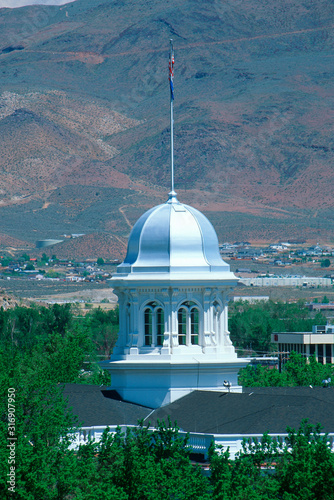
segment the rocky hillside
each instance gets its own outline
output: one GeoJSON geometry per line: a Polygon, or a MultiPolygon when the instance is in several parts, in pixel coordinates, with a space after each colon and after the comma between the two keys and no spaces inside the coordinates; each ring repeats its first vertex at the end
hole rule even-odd
{"type": "Polygon", "coordinates": [[[169,188],[169,116],[168,61],[169,39],[173,37],[175,49],[175,184],[180,200],[194,205],[206,213],[213,222],[221,240],[241,240],[302,238],[319,241],[332,241],[334,237],[333,196],[333,130],[334,104],[332,51],[333,47],[334,7],[330,0],[296,2],[283,0],[234,0],[202,2],[191,0],[151,1],[149,8],[144,0],[125,2],[79,0],[62,6],[35,6],[18,9],[0,9],[1,92],[0,97],[0,159],[1,233],[31,244],[39,238],[61,238],[62,234],[77,233],[110,235],[120,242],[119,253],[136,218],[151,205],[165,201],[169,188]]]}

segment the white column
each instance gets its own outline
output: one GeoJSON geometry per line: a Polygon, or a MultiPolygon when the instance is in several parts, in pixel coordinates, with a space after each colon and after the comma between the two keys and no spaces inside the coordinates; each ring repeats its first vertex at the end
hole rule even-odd
{"type": "Polygon", "coordinates": [[[143,339],[139,337],[138,325],[140,320],[139,316],[138,305],[138,294],[136,289],[130,289],[131,297],[131,322],[130,320],[131,328],[132,338],[130,350],[130,355],[135,355],[139,353],[138,346],[143,345],[143,339]]]}
{"type": "Polygon", "coordinates": [[[171,331],[172,333],[171,303],[169,294],[169,290],[167,288],[161,290],[162,294],[162,300],[164,308],[164,336],[163,345],[161,348],[161,354],[170,354],[171,347],[172,343],[172,336],[171,331]]]}
{"type": "Polygon", "coordinates": [[[173,288],[172,290],[171,303],[171,347],[173,350],[173,347],[178,345],[178,340],[177,319],[177,306],[179,290],[178,288],[173,288]]]}

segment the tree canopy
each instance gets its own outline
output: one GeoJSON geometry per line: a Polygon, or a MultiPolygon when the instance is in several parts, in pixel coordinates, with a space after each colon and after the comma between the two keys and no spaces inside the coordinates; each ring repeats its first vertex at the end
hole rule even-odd
{"type": "Polygon", "coordinates": [[[320,312],[313,317],[303,301],[292,303],[274,302],[270,300],[252,304],[246,301],[240,301],[233,303],[229,306],[229,328],[232,341],[236,348],[246,350],[252,350],[259,354],[267,353],[273,350],[271,342],[271,334],[274,332],[287,332],[312,331],[312,326],[318,324],[326,324],[327,320],[320,312]]]}
{"type": "Polygon", "coordinates": [[[243,450],[239,453],[234,461],[230,460],[228,450],[212,447],[210,452],[211,475],[210,480],[213,490],[211,498],[215,500],[282,500],[295,500],[334,499],[334,456],[331,450],[330,442],[326,434],[322,434],[320,425],[312,426],[304,419],[297,431],[291,428],[287,428],[287,439],[278,441],[265,432],[258,444],[246,439],[243,444],[243,450]]]}
{"type": "Polygon", "coordinates": [[[334,369],[333,365],[329,364],[324,365],[316,361],[315,356],[312,356],[308,359],[300,354],[291,352],[287,361],[283,366],[281,372],[276,367],[266,367],[259,365],[249,365],[241,370],[239,374],[239,384],[245,387],[290,386],[320,386],[324,385],[324,381],[330,379],[334,380],[334,369]]]}
{"type": "MultiPolygon", "coordinates": [[[[89,441],[75,450],[71,448],[71,437],[80,425],[62,396],[63,383],[108,383],[95,361],[97,353],[109,354],[116,340],[118,323],[118,309],[106,312],[99,309],[91,310],[83,319],[73,316],[70,305],[54,305],[50,307],[37,306],[29,308],[19,307],[9,310],[0,309],[0,469],[0,497],[27,500],[131,500],[199,499],[260,500],[334,499],[334,470],[333,457],[327,437],[321,434],[319,426],[313,427],[304,421],[298,431],[289,428],[287,442],[277,442],[266,433],[259,443],[245,441],[242,452],[232,461],[228,451],[212,446],[210,450],[210,478],[204,477],[199,467],[192,464],[188,437],[180,433],[177,423],[159,422],[153,433],[148,422],[140,422],[136,428],[120,429],[113,433],[106,429],[100,442],[89,441]],[[15,432],[14,463],[9,464],[8,432],[15,432]],[[10,466],[15,467],[15,496],[8,488],[7,477],[10,466]],[[13,414],[15,422],[13,429],[9,426],[13,414]],[[15,411],[8,405],[15,403],[15,411]]],[[[241,372],[240,379],[243,385],[320,385],[323,379],[333,376],[331,365],[321,365],[311,357],[309,364],[300,354],[292,353],[281,373],[261,367],[248,367],[241,372]]],[[[266,328],[259,342],[263,342],[271,327],[270,321],[285,321],[285,326],[291,326],[292,310],[269,305],[266,328]]],[[[239,316],[236,324],[240,326],[246,318],[260,324],[259,312],[246,306],[241,310],[238,305],[234,313],[239,316]]],[[[299,321],[309,321],[301,307],[299,321]]]]}

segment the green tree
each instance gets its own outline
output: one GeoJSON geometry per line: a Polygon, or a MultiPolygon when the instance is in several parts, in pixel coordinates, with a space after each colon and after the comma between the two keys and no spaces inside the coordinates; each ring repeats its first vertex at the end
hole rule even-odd
{"type": "Polygon", "coordinates": [[[251,349],[259,354],[270,352],[273,348],[271,341],[271,332],[284,332],[311,331],[314,324],[326,324],[326,319],[320,312],[313,318],[304,301],[298,301],[297,303],[289,304],[281,302],[274,302],[270,300],[269,301],[253,304],[243,301],[236,302],[230,305],[229,310],[229,327],[232,341],[236,347],[244,349],[251,349]]]}
{"type": "Polygon", "coordinates": [[[234,461],[230,460],[228,451],[214,446],[210,447],[210,461],[211,475],[210,479],[213,489],[212,499],[217,500],[274,500],[325,499],[332,500],[334,496],[334,459],[328,435],[321,434],[321,425],[311,426],[305,419],[301,424],[298,431],[288,428],[288,436],[285,442],[280,443],[266,433],[257,444],[248,439],[243,442],[243,449],[236,457],[234,461]]]}
{"type": "Polygon", "coordinates": [[[105,264],[103,263],[105,263],[103,258],[99,257],[97,260],[97,265],[101,266],[105,264]]]}
{"type": "Polygon", "coordinates": [[[334,458],[327,435],[321,435],[321,425],[312,426],[304,419],[298,431],[288,428],[288,437],[284,451],[277,464],[276,471],[279,486],[280,498],[284,498],[284,500],[293,500],[301,498],[304,500],[323,499],[334,499],[334,458]]]}
{"type": "Polygon", "coordinates": [[[212,499],[217,500],[273,500],[278,498],[278,483],[275,476],[264,473],[260,467],[264,464],[272,464],[279,455],[276,444],[272,438],[268,435],[264,434],[260,443],[253,443],[246,440],[243,443],[243,448],[241,452],[237,454],[235,460],[230,460],[228,449],[224,451],[220,446],[215,447],[213,444],[210,448],[209,455],[211,474],[210,479],[213,489],[212,499]]]}
{"type": "Polygon", "coordinates": [[[275,368],[270,369],[259,365],[254,366],[250,365],[240,371],[239,378],[239,383],[246,387],[285,386],[323,386],[322,381],[326,379],[334,377],[334,366],[329,364],[324,365],[317,362],[313,355],[308,360],[303,356],[295,352],[291,352],[288,361],[283,365],[281,373],[275,368]]]}
{"type": "Polygon", "coordinates": [[[67,408],[62,396],[62,388],[50,383],[44,375],[42,364],[36,364],[32,370],[31,356],[29,352],[24,353],[14,345],[0,349],[0,364],[2,368],[0,375],[0,497],[4,499],[9,498],[15,498],[27,500],[44,499],[65,499],[65,493],[69,493],[69,482],[64,480],[63,489],[64,495],[60,496],[58,489],[59,477],[66,475],[66,471],[75,458],[74,453],[69,450],[70,437],[76,426],[76,419],[67,408]],[[15,495],[8,490],[7,477],[11,464],[15,469],[15,495]],[[16,437],[13,456],[14,463],[8,464],[8,437],[16,437]],[[14,413],[15,425],[9,428],[11,414],[14,413]],[[11,405],[15,408],[13,412],[11,405]]]}
{"type": "Polygon", "coordinates": [[[136,428],[127,428],[124,434],[119,427],[115,433],[111,433],[106,429],[99,443],[89,442],[79,448],[77,455],[78,475],[83,479],[80,483],[80,492],[77,497],[81,499],[116,499],[141,500],[190,499],[209,500],[209,484],[198,468],[194,468],[189,459],[190,449],[187,444],[187,437],[180,437],[178,427],[170,424],[159,423],[157,432],[152,432],[141,421],[136,428]]]}
{"type": "Polygon", "coordinates": [[[117,337],[119,325],[119,311],[118,307],[109,311],[105,311],[99,307],[87,313],[83,323],[90,333],[90,336],[96,348],[97,354],[102,355],[106,357],[110,355],[117,340],[117,337]]]}
{"type": "Polygon", "coordinates": [[[326,267],[330,267],[331,264],[330,259],[326,258],[327,259],[323,259],[321,262],[321,267],[328,268],[326,267]]]}
{"type": "Polygon", "coordinates": [[[49,262],[49,257],[44,253],[43,252],[41,260],[44,262],[49,262]]]}

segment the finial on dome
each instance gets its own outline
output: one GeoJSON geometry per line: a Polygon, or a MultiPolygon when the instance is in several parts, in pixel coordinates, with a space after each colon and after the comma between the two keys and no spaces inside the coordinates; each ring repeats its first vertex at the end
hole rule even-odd
{"type": "Polygon", "coordinates": [[[169,196],[167,202],[168,203],[179,203],[178,199],[177,198],[177,194],[173,189],[169,194],[169,196]]]}

